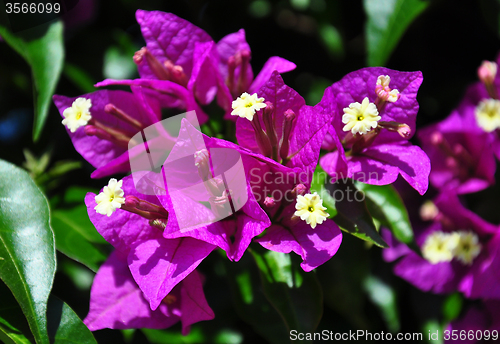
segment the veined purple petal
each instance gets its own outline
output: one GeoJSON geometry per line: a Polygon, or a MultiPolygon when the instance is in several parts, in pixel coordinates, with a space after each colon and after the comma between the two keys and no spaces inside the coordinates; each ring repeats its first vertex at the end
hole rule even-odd
{"type": "Polygon", "coordinates": [[[276,56],[271,56],[266,62],[259,73],[253,81],[249,89],[248,93],[252,94],[256,92],[265,85],[272,75],[275,70],[281,74],[295,69],[296,65],[292,62],[280,57],[276,56]]]}
{"type": "MultiPolygon", "coordinates": [[[[150,11],[138,10],[136,13],[136,18],[141,28],[142,33],[147,45],[147,49],[162,63],[168,60],[172,61],[176,65],[181,65],[189,79],[193,65],[193,54],[196,42],[208,42],[212,40],[210,36],[203,30],[183,19],[171,13],[167,13],[158,11],[150,11]]],[[[142,78],[151,79],[157,79],[146,64],[142,64],[138,69],[142,78]]]]}
{"type": "MultiPolygon", "coordinates": [[[[219,71],[225,81],[228,76],[228,60],[231,56],[235,56],[239,52],[246,50],[246,51],[251,52],[250,47],[246,41],[244,28],[234,33],[229,34],[222,38],[217,44],[217,50],[220,58],[219,67],[219,71]]],[[[252,68],[250,67],[246,69],[246,79],[248,83],[244,88],[247,89],[250,85],[253,79],[253,75],[252,68]]],[[[234,79],[238,80],[241,70],[238,66],[234,72],[234,79]]]]}
{"type": "MultiPolygon", "coordinates": [[[[162,236],[162,232],[158,229],[149,225],[148,220],[140,216],[118,208],[110,217],[97,213],[94,209],[96,205],[95,197],[96,195],[92,193],[88,193],[85,198],[85,203],[87,207],[89,218],[99,233],[111,244],[116,248],[116,252],[122,256],[126,257],[133,245],[144,241],[162,236]]],[[[123,184],[122,188],[125,196],[132,195],[145,200],[153,204],[160,205],[156,196],[150,196],[139,194],[135,188],[132,176],[128,176],[123,179],[123,184]]]]}
{"type": "Polygon", "coordinates": [[[263,247],[276,252],[289,253],[293,251],[302,257],[303,261],[301,265],[304,271],[308,272],[328,261],[337,251],[340,246],[342,239],[342,235],[340,229],[332,220],[328,220],[313,229],[303,221],[300,222],[288,230],[279,225],[272,225],[261,238],[256,239],[263,247]]]}
{"type": "Polygon", "coordinates": [[[128,268],[126,261],[119,259],[117,253],[112,253],[107,260],[100,268],[94,279],[91,291],[89,315],[85,318],[84,322],[91,331],[107,328],[116,329],[147,328],[160,329],[170,327],[181,319],[181,313],[182,305],[180,301],[170,305],[163,304],[155,311],[151,310],[149,305],[138,286],[135,282],[128,268]]]}
{"type": "Polygon", "coordinates": [[[133,247],[128,257],[128,262],[130,270],[135,280],[143,292],[145,297],[150,303],[151,309],[156,310],[166,295],[180,282],[200,264],[202,260],[208,256],[215,246],[202,241],[190,238],[168,239],[158,237],[153,239],[141,242],[133,247]]]}
{"type": "MultiPolygon", "coordinates": [[[[123,110],[132,117],[147,126],[153,123],[149,114],[144,110],[143,103],[138,100],[132,93],[118,90],[102,90],[80,96],[91,100],[92,104],[90,111],[92,118],[112,128],[117,128],[135,134],[137,129],[113,116],[104,111],[105,106],[110,103],[123,110]]],[[[86,135],[82,126],[73,133],[66,129],[76,149],[82,156],[87,161],[97,168],[104,166],[111,161],[121,156],[127,150],[109,141],[104,140],[94,136],[90,136],[86,135]]],[[[80,97],[67,97],[59,95],[54,95],[53,99],[62,117],[65,109],[71,107],[73,102],[80,97]]]]}

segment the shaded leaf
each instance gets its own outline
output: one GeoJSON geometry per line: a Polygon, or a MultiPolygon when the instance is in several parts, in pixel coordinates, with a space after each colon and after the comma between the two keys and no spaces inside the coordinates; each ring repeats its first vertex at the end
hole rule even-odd
{"type": "Polygon", "coordinates": [[[25,171],[5,161],[0,161],[0,277],[10,289],[23,310],[33,334],[38,343],[49,343],[46,328],[46,310],[48,297],[52,286],[56,264],[54,236],[49,225],[49,209],[46,199],[25,171]]]}
{"type": "Polygon", "coordinates": [[[46,120],[54,91],[62,71],[64,56],[63,33],[63,25],[61,20],[14,34],[9,31],[6,27],[0,26],[0,36],[17,52],[24,58],[31,67],[33,78],[34,102],[35,113],[33,133],[33,140],[37,141],[40,135],[46,120]],[[40,37],[40,32],[44,33],[40,37]]]}
{"type": "Polygon", "coordinates": [[[147,338],[149,342],[157,344],[169,343],[174,344],[193,344],[208,343],[202,331],[197,326],[193,326],[190,332],[187,336],[183,336],[180,331],[176,332],[151,329],[142,328],[141,330],[147,338]]]}
{"type": "Polygon", "coordinates": [[[367,197],[367,205],[371,215],[379,221],[384,226],[390,229],[394,236],[401,242],[406,244],[410,244],[414,242],[414,235],[413,231],[406,208],[401,198],[392,185],[387,185],[379,186],[360,183],[356,183],[356,187],[364,192],[367,197]]]}
{"type": "Polygon", "coordinates": [[[33,343],[34,341],[23,313],[14,297],[5,284],[0,281],[0,293],[1,297],[0,310],[0,340],[8,344],[12,343],[27,344],[33,343]]]}
{"type": "Polygon", "coordinates": [[[326,184],[326,189],[335,199],[335,204],[337,212],[333,219],[341,229],[359,238],[372,243],[380,247],[385,248],[389,247],[377,231],[371,215],[367,208],[364,194],[355,187],[351,179],[347,180],[339,180],[333,184],[326,184]]]}
{"type": "Polygon", "coordinates": [[[331,216],[329,217],[334,217],[337,213],[335,206],[335,200],[325,187],[326,181],[330,178],[327,173],[323,170],[319,164],[316,167],[313,177],[311,185],[311,193],[317,192],[323,201],[323,206],[327,207],[327,213],[331,216]]]}
{"type": "Polygon", "coordinates": [[[239,317],[252,326],[253,330],[271,343],[279,344],[283,342],[283,338],[287,338],[288,334],[287,327],[278,313],[266,298],[264,294],[260,283],[259,272],[250,256],[245,254],[237,264],[224,260],[228,280],[232,296],[233,304],[239,317]]]}
{"type": "Polygon", "coordinates": [[[367,63],[370,66],[384,66],[405,31],[414,19],[427,8],[430,2],[423,0],[364,0],[363,3],[367,17],[366,30],[367,52],[368,50],[367,63]]]}
{"type": "Polygon", "coordinates": [[[51,297],[48,304],[48,330],[51,341],[55,344],[73,343],[84,344],[97,344],[92,333],[82,321],[66,303],[56,297],[52,296],[51,297]]]}
{"type": "Polygon", "coordinates": [[[300,333],[314,332],[320,321],[323,311],[323,295],[321,287],[314,272],[307,273],[300,269],[299,264],[292,264],[292,255],[272,251],[268,251],[258,248],[251,251],[254,258],[259,269],[263,291],[267,298],[283,319],[287,327],[288,331],[295,330],[300,333]]]}

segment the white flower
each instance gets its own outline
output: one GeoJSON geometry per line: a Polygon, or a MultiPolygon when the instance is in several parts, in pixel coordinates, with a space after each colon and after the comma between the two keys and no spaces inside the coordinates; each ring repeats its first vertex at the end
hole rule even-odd
{"type": "Polygon", "coordinates": [[[357,102],[350,104],[348,108],[343,108],[344,114],[341,121],[346,125],[343,128],[344,131],[350,131],[354,134],[365,134],[378,126],[378,121],[382,118],[378,115],[378,111],[375,104],[369,102],[368,97],[365,97],[361,104],[357,102]]]}
{"type": "Polygon", "coordinates": [[[109,181],[108,185],[104,187],[102,192],[98,194],[95,198],[97,204],[94,209],[100,214],[110,216],[116,209],[121,208],[121,205],[125,203],[124,192],[121,187],[122,187],[123,180],[118,181],[112,177],[109,181]]]}
{"type": "Polygon", "coordinates": [[[304,196],[300,195],[297,196],[297,202],[295,206],[296,210],[294,215],[300,217],[300,219],[305,221],[314,229],[317,224],[322,224],[327,218],[330,215],[324,211],[328,208],[325,208],[322,204],[322,200],[316,192],[313,194],[305,194],[304,196]]]}
{"type": "Polygon", "coordinates": [[[257,92],[252,95],[245,92],[242,95],[232,102],[232,106],[233,110],[230,115],[246,118],[252,122],[255,112],[267,106],[264,102],[266,100],[262,97],[258,99],[257,92]]]}
{"type": "Polygon", "coordinates": [[[478,236],[474,233],[470,231],[458,231],[457,233],[459,236],[459,240],[458,244],[455,249],[454,254],[457,259],[463,263],[467,265],[471,265],[473,261],[479,254],[481,250],[481,245],[479,242],[478,236]]]}
{"type": "Polygon", "coordinates": [[[456,233],[447,233],[440,231],[436,231],[428,235],[422,247],[422,253],[423,257],[429,261],[430,263],[435,264],[442,262],[450,262],[454,257],[454,253],[461,237],[456,233]]]}
{"type": "Polygon", "coordinates": [[[85,126],[92,117],[89,111],[92,105],[91,103],[91,99],[88,99],[80,97],[73,102],[71,107],[65,109],[63,113],[64,118],[61,123],[64,125],[73,133],[81,126],[85,126]]]}
{"type": "Polygon", "coordinates": [[[486,99],[481,101],[478,105],[475,110],[475,116],[478,124],[481,128],[487,132],[492,132],[500,127],[500,101],[495,99],[486,99]]]}

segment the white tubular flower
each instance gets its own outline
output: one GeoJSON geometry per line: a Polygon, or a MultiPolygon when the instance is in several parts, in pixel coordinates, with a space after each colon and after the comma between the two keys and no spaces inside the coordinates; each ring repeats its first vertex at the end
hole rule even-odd
{"type": "Polygon", "coordinates": [[[436,231],[429,235],[426,239],[422,247],[422,251],[423,257],[429,261],[430,263],[435,264],[442,262],[450,262],[454,257],[454,253],[460,239],[459,235],[456,233],[447,233],[440,231],[436,231]]]}
{"type": "Polygon", "coordinates": [[[461,262],[466,265],[471,265],[474,259],[478,256],[481,251],[481,245],[478,238],[477,234],[470,231],[458,231],[457,233],[459,236],[459,241],[457,246],[454,252],[456,258],[461,262]]]}
{"type": "Polygon", "coordinates": [[[64,125],[73,133],[79,128],[86,125],[92,117],[89,111],[92,105],[91,103],[91,99],[88,99],[80,97],[73,102],[71,107],[65,109],[63,113],[64,118],[61,123],[64,125]]]}
{"type": "Polygon", "coordinates": [[[121,208],[121,205],[125,203],[124,191],[121,189],[123,181],[122,180],[118,181],[112,177],[109,181],[108,185],[104,187],[102,192],[98,194],[95,198],[97,204],[94,209],[100,214],[110,216],[116,209],[121,208]]]}
{"type": "Polygon", "coordinates": [[[344,114],[341,121],[346,125],[343,128],[344,131],[351,131],[353,135],[358,133],[362,135],[367,133],[373,129],[371,128],[376,128],[381,117],[378,115],[378,111],[375,104],[369,102],[368,97],[365,97],[361,104],[357,102],[350,104],[348,108],[343,108],[344,114]]]}
{"type": "Polygon", "coordinates": [[[492,132],[500,127],[500,101],[495,99],[483,99],[478,105],[475,110],[475,116],[478,124],[481,128],[487,132],[492,132]]]}
{"type": "Polygon", "coordinates": [[[265,99],[262,97],[258,98],[257,93],[251,95],[245,92],[242,95],[232,102],[232,106],[233,110],[230,115],[246,118],[252,122],[255,112],[268,106],[264,103],[265,99]]]}
{"type": "Polygon", "coordinates": [[[305,194],[304,196],[300,195],[297,196],[297,202],[295,206],[296,210],[294,215],[300,217],[300,219],[305,221],[314,229],[317,224],[322,224],[327,218],[330,215],[324,211],[328,208],[325,208],[322,204],[322,200],[316,192],[313,194],[305,194]]]}

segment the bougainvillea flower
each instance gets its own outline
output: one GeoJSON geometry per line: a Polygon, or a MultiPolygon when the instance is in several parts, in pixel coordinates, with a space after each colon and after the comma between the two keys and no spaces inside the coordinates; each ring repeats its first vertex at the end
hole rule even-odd
{"type": "Polygon", "coordinates": [[[152,310],[156,310],[168,293],[197,267],[204,258],[216,247],[212,244],[191,238],[165,239],[161,227],[155,226],[170,217],[168,213],[161,205],[157,197],[153,195],[144,195],[137,192],[132,176],[123,178],[121,187],[113,178],[108,186],[114,185],[115,194],[119,193],[125,198],[125,202],[111,209],[112,214],[108,216],[96,212],[102,202],[109,202],[111,208],[114,195],[103,190],[98,196],[92,193],[88,193],[85,198],[90,220],[102,236],[116,248],[115,253],[119,259],[127,261],[131,273],[150,304],[152,310]]]}
{"type": "MultiPolygon", "coordinates": [[[[165,80],[179,84],[189,90],[200,104],[205,105],[211,102],[216,95],[219,105],[225,109],[228,119],[230,113],[232,100],[244,92],[253,93],[265,83],[273,71],[285,72],[295,69],[295,64],[279,57],[274,56],[267,61],[259,74],[255,78],[250,64],[251,54],[250,48],[245,38],[245,33],[243,29],[228,35],[215,44],[206,32],[185,20],[178,17],[171,13],[137,10],[136,17],[146,42],[146,46],[136,53],[134,59],[137,64],[141,78],[165,80]]],[[[176,105],[173,97],[171,105],[176,105]]]]}
{"type": "Polygon", "coordinates": [[[445,339],[444,343],[456,343],[457,341],[452,339],[452,334],[456,334],[460,340],[460,343],[474,344],[483,342],[483,340],[488,341],[497,341],[500,337],[500,302],[496,300],[486,300],[481,303],[471,305],[461,317],[453,321],[447,326],[446,330],[449,331],[447,336],[448,340],[445,339]]]}
{"type": "Polygon", "coordinates": [[[240,145],[255,153],[245,168],[250,174],[252,189],[262,207],[267,211],[274,224],[257,240],[262,246],[270,250],[287,253],[293,251],[303,258],[302,268],[306,271],[310,271],[330,259],[337,251],[341,242],[341,231],[332,220],[328,220],[319,196],[308,193],[324,136],[331,120],[331,115],[304,104],[304,100],[296,91],[285,85],[279,73],[275,71],[267,83],[256,92],[258,99],[264,98],[266,106],[262,109],[256,108],[252,116],[238,117],[236,125],[236,135],[240,145]]]}
{"type": "Polygon", "coordinates": [[[379,67],[372,67],[352,72],[326,89],[323,98],[317,106],[322,107],[325,112],[334,115],[324,147],[332,151],[321,158],[320,164],[325,171],[335,179],[348,177],[368,184],[383,185],[393,183],[399,174],[414,188],[421,194],[425,193],[428,187],[428,178],[430,170],[429,158],[420,148],[408,142],[415,132],[415,121],[419,106],[415,96],[423,79],[421,72],[401,72],[379,67]]]}
{"type": "Polygon", "coordinates": [[[422,252],[422,257],[409,250],[405,251],[398,248],[399,253],[393,257],[404,256],[394,267],[395,274],[401,277],[424,291],[431,291],[435,293],[445,293],[460,291],[468,298],[500,299],[500,284],[498,272],[500,267],[500,228],[483,220],[477,215],[462,206],[457,196],[452,193],[443,193],[436,198],[434,202],[437,209],[433,222],[426,228],[416,234],[416,241],[422,252]]]}
{"type": "Polygon", "coordinates": [[[497,158],[500,159],[500,94],[500,75],[497,71],[497,64],[500,63],[500,54],[496,62],[484,61],[478,70],[478,74],[480,81],[475,83],[468,88],[462,101],[458,106],[457,111],[462,118],[465,127],[468,131],[480,133],[486,133],[490,144],[497,158]]]}
{"type": "MultiPolygon", "coordinates": [[[[67,97],[59,95],[54,95],[53,100],[63,118],[68,133],[77,151],[91,164],[97,168],[90,177],[99,178],[112,174],[130,171],[129,155],[142,154],[140,147],[128,149],[135,145],[131,140],[136,133],[160,120],[161,114],[160,110],[155,111],[141,98],[140,94],[117,90],[102,90],[76,97],[67,97]],[[81,118],[87,118],[83,122],[81,118]]],[[[162,141],[166,150],[176,142],[165,137],[162,141]]]]}
{"type": "Polygon", "coordinates": [[[464,121],[458,112],[454,111],[447,119],[419,130],[418,136],[424,150],[431,160],[432,168],[430,175],[430,180],[433,186],[442,191],[451,191],[459,194],[475,192],[486,188],[495,182],[494,176],[496,168],[495,156],[491,147],[489,138],[487,133],[483,132],[471,131],[469,126],[464,125],[464,121]]]}
{"type": "Polygon", "coordinates": [[[128,268],[126,260],[120,259],[119,255],[112,253],[96,274],[91,291],[89,312],[84,322],[91,331],[107,328],[116,329],[148,328],[157,329],[162,329],[170,327],[179,321],[182,321],[182,332],[185,336],[189,333],[190,325],[199,321],[214,319],[214,313],[208,305],[203,292],[201,278],[196,270],[187,275],[184,280],[169,292],[163,299],[158,308],[152,310],[143,293],[133,278],[128,268]]]}
{"type": "Polygon", "coordinates": [[[164,172],[167,176],[168,193],[159,188],[157,196],[163,206],[169,213],[168,220],[164,223],[163,236],[168,239],[188,237],[200,240],[224,249],[229,259],[236,261],[240,259],[254,237],[260,234],[271,224],[267,215],[258,204],[252,191],[250,183],[243,172],[243,178],[232,182],[231,167],[227,165],[228,159],[235,154],[242,162],[242,166],[246,170],[250,160],[249,152],[240,156],[239,152],[243,152],[240,147],[234,144],[220,139],[210,138],[197,131],[187,120],[183,120],[178,140],[172,151],[171,156],[179,155],[179,151],[186,151],[191,152],[191,156],[185,156],[197,176],[201,175],[205,181],[206,190],[182,195],[174,199],[171,186],[177,182],[184,185],[187,190],[190,186],[189,168],[174,159],[167,159],[164,165],[164,172]],[[213,222],[214,217],[211,213],[220,210],[226,214],[216,217],[217,222],[213,222]],[[203,227],[198,225],[207,221],[212,222],[203,227]],[[204,204],[211,204],[210,211],[204,204]],[[224,175],[225,181],[220,177],[224,175]],[[168,179],[172,175],[174,179],[168,179]]]}

